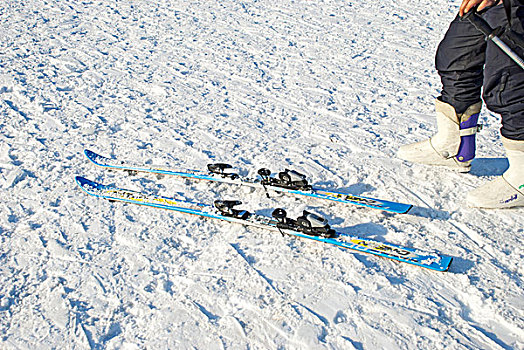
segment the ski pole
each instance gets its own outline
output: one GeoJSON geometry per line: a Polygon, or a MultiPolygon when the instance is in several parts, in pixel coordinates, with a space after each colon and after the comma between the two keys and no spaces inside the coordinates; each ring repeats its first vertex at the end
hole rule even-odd
{"type": "Polygon", "coordinates": [[[495,30],[482,18],[473,10],[471,10],[461,18],[467,19],[471,23],[481,32],[486,36],[486,41],[490,40],[500,48],[504,52],[516,63],[524,70],[524,60],[518,55],[505,43],[498,37],[496,28],[495,30]]]}

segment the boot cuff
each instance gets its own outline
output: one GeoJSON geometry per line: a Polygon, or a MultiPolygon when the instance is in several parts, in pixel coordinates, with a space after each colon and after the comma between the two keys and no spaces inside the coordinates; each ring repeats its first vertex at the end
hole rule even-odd
{"type": "Polygon", "coordinates": [[[466,111],[460,115],[460,118],[462,122],[466,121],[473,115],[480,113],[482,105],[482,101],[478,101],[480,102],[474,104],[469,107],[468,107],[466,111]]]}
{"type": "Polygon", "coordinates": [[[437,113],[441,113],[454,122],[458,124],[466,121],[473,115],[480,113],[482,105],[482,100],[476,103],[467,108],[465,112],[461,114],[457,114],[455,109],[453,106],[438,99],[435,99],[435,109],[437,113]]]}
{"type": "Polygon", "coordinates": [[[524,152],[524,140],[514,140],[506,138],[502,136],[502,141],[504,148],[508,149],[506,150],[520,151],[524,152]]]}

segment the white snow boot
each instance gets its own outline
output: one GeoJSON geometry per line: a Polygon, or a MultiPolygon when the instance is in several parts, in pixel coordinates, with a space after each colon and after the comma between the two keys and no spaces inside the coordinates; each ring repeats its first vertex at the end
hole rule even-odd
{"type": "Polygon", "coordinates": [[[454,107],[437,99],[435,103],[438,132],[431,138],[427,140],[402,146],[398,149],[397,157],[411,162],[429,165],[442,166],[461,172],[469,172],[471,167],[471,162],[475,156],[475,135],[480,128],[477,123],[482,104],[482,101],[470,106],[463,114],[457,114],[454,107]]]}
{"type": "Polygon", "coordinates": [[[505,149],[510,166],[503,175],[487,183],[468,193],[466,201],[470,207],[487,208],[508,208],[524,206],[524,140],[512,140],[502,137],[502,141],[505,149]]]}

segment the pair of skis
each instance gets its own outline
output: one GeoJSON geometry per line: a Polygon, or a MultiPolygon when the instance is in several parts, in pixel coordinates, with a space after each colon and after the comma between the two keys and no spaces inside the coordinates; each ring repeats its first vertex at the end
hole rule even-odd
{"type": "MultiPolygon", "coordinates": [[[[289,218],[283,209],[275,209],[270,217],[235,208],[242,203],[238,201],[215,201],[213,205],[142,193],[99,183],[77,176],[76,181],[80,188],[90,195],[109,200],[136,204],[165,209],[262,228],[288,235],[316,241],[351,250],[383,257],[438,271],[446,271],[451,263],[451,257],[404,247],[337,232],[330,227],[326,220],[305,210],[302,216],[296,219],[289,218]]],[[[259,169],[257,178],[244,177],[232,171],[232,166],[223,163],[209,164],[207,171],[190,170],[186,171],[174,171],[168,168],[127,163],[105,157],[85,149],[85,156],[96,165],[104,168],[122,170],[132,174],[140,172],[155,174],[159,176],[169,175],[195,179],[242,185],[263,189],[267,194],[269,190],[322,199],[378,209],[395,213],[406,213],[412,206],[408,204],[387,201],[371,198],[351,195],[324,189],[309,185],[304,175],[292,170],[286,170],[273,177],[268,169],[259,169]]]]}

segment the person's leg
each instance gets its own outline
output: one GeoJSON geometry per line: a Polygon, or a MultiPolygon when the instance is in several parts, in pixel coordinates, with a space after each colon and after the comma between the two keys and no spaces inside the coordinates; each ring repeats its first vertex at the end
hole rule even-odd
{"type": "MultiPolygon", "coordinates": [[[[524,70],[515,63],[499,48],[490,41],[486,51],[486,64],[484,76],[484,84],[483,97],[488,109],[502,116],[502,142],[506,152],[510,166],[502,176],[468,193],[467,201],[470,206],[488,208],[500,208],[524,206],[524,70]]],[[[523,25],[524,21],[524,5],[512,7],[512,28],[516,34],[524,37],[523,25]]],[[[485,18],[492,27],[508,24],[504,11],[495,11],[486,14],[485,18]]],[[[523,58],[524,49],[513,46],[513,50],[523,58]]],[[[504,34],[501,38],[510,45],[512,43],[504,34]]]]}
{"type": "Polygon", "coordinates": [[[438,99],[443,102],[452,106],[458,114],[464,113],[470,106],[481,101],[481,91],[483,83],[483,69],[485,61],[486,41],[482,33],[477,30],[469,21],[464,20],[457,16],[451,23],[449,28],[439,45],[436,54],[435,61],[435,65],[442,82],[442,88],[441,95],[438,99]]]}
{"type": "Polygon", "coordinates": [[[483,69],[485,58],[486,42],[482,34],[470,23],[457,17],[452,22],[437,50],[436,57],[436,66],[442,82],[442,90],[441,95],[436,102],[436,111],[438,132],[431,139],[408,145],[403,146],[399,149],[398,156],[405,160],[423,164],[445,166],[463,172],[469,172],[471,161],[475,155],[475,135],[477,131],[478,116],[481,108],[481,93],[483,78],[483,69]]]}
{"type": "MultiPolygon", "coordinates": [[[[502,136],[512,140],[524,140],[524,70],[520,67],[507,55],[498,47],[490,41],[486,51],[486,63],[484,77],[484,83],[483,98],[488,108],[502,117],[502,125],[501,132],[502,136]]],[[[506,33],[500,37],[520,56],[524,58],[524,48],[514,45],[511,37],[514,35],[524,38],[524,5],[515,5],[512,8],[512,14],[511,27],[513,34],[506,33]]],[[[485,15],[485,20],[493,27],[504,26],[508,26],[506,15],[501,5],[497,11],[490,12],[485,15]]]]}

